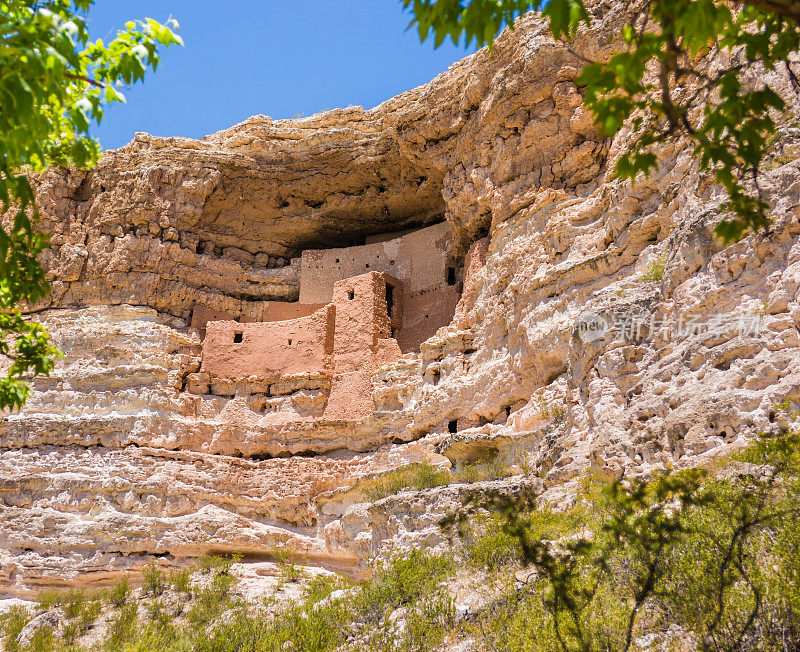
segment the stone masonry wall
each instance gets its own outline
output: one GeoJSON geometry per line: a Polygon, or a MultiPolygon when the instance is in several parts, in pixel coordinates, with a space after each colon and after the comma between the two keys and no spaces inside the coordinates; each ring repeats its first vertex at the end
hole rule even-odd
{"type": "Polygon", "coordinates": [[[412,296],[418,293],[446,287],[450,263],[448,253],[451,241],[450,228],[446,222],[415,231],[391,240],[347,248],[311,249],[303,251],[301,258],[300,303],[324,303],[331,300],[335,282],[373,271],[387,273],[403,282],[407,295],[412,296]]]}
{"type": "Polygon", "coordinates": [[[327,371],[333,347],[334,306],[328,305],[309,316],[292,320],[264,323],[239,323],[231,321],[210,321],[206,327],[206,335],[203,345],[203,360],[201,370],[215,377],[229,379],[242,379],[252,377],[265,381],[277,380],[285,376],[296,374],[318,374],[327,371]]]}

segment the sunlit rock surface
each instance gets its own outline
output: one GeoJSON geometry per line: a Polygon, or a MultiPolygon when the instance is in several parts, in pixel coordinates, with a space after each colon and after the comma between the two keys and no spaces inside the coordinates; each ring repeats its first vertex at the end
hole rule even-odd
{"type": "MultiPolygon", "coordinates": [[[[47,324],[65,355],[51,378],[36,382],[36,392],[24,410],[0,421],[0,582],[5,595],[27,596],[44,586],[110,581],[157,558],[166,567],[211,552],[242,552],[255,563],[285,545],[306,561],[358,574],[377,552],[417,542],[438,545],[438,521],[463,496],[464,485],[396,495],[369,504],[355,482],[424,459],[446,469],[497,457],[520,476],[498,483],[511,492],[523,484],[551,489],[589,470],[615,475],[702,464],[741,446],[760,430],[774,428],[774,404],[800,394],[800,226],[798,222],[800,130],[787,124],[767,166],[766,198],[774,208],[772,230],[726,247],[712,236],[725,196],[698,171],[685,142],[662,148],[659,172],[633,186],[614,179],[613,165],[630,135],[603,142],[581,105],[580,60],[551,38],[544,23],[527,16],[493,48],[466,58],[429,83],[366,111],[357,106],[290,121],[258,116],[201,140],[156,138],[140,133],[130,145],[109,153],[92,173],[52,171],[37,179],[38,198],[53,245],[44,258],[54,292],[34,315],[47,324]],[[452,322],[419,347],[371,373],[372,415],[317,422],[269,422],[243,396],[223,397],[189,391],[201,364],[200,340],[189,324],[195,303],[245,321],[259,321],[265,301],[297,301],[302,250],[363,244],[368,236],[426,226],[447,219],[464,288],[452,322]]],[[[574,46],[584,57],[603,57],[622,8],[596,5],[601,21],[574,46]]],[[[302,383],[283,394],[282,401],[315,401],[302,383]]]]}

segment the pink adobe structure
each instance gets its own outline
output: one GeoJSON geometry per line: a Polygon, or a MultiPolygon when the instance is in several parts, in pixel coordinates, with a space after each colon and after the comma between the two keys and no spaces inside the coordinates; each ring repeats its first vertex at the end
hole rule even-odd
{"type": "Polygon", "coordinates": [[[207,375],[212,393],[219,387],[228,392],[241,390],[269,395],[284,394],[287,383],[294,381],[299,389],[330,388],[325,407],[320,417],[336,420],[361,418],[373,412],[369,379],[379,360],[384,363],[401,356],[400,348],[391,336],[402,322],[402,282],[386,274],[373,272],[360,276],[335,282],[332,302],[305,317],[275,322],[238,323],[233,321],[211,321],[207,323],[203,349],[201,372],[207,375]]]}
{"type": "Polygon", "coordinates": [[[299,419],[354,420],[373,414],[375,407],[371,395],[371,374],[379,367],[417,348],[439,328],[450,323],[460,297],[460,271],[448,261],[449,229],[443,224],[356,247],[302,252],[299,303],[269,302],[264,311],[268,320],[250,323],[233,322],[230,315],[201,306],[195,308],[191,324],[202,338],[202,367],[187,389],[195,393],[247,397],[252,409],[271,413],[281,421],[299,419]],[[404,279],[388,273],[386,269],[397,271],[404,279]]]}

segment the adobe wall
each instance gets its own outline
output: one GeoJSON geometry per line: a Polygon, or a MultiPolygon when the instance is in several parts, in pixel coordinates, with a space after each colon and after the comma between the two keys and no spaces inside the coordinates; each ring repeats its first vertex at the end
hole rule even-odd
{"type": "Polygon", "coordinates": [[[297,302],[270,301],[265,303],[263,310],[258,316],[243,316],[241,321],[246,322],[270,322],[290,320],[299,318],[309,316],[325,306],[325,303],[309,304],[304,304],[297,302]]]}
{"type": "Polygon", "coordinates": [[[401,322],[403,311],[403,290],[401,282],[387,274],[373,272],[367,274],[339,281],[334,284],[333,302],[335,306],[334,367],[337,373],[356,371],[374,367],[374,357],[379,339],[391,338],[393,325],[396,329],[401,322]],[[386,285],[392,285],[394,298],[391,318],[387,307],[386,294],[386,285]]]}
{"type": "Polygon", "coordinates": [[[458,285],[431,290],[417,294],[405,298],[403,324],[396,337],[399,347],[403,353],[419,350],[421,343],[433,336],[439,328],[449,325],[452,320],[461,295],[458,285]]]}
{"type": "Polygon", "coordinates": [[[291,320],[266,323],[239,323],[232,321],[211,321],[207,323],[201,370],[217,378],[241,379],[255,376],[260,380],[271,381],[295,374],[318,374],[330,371],[329,361],[333,351],[334,317],[334,306],[328,305],[309,316],[291,320]]]}
{"type": "Polygon", "coordinates": [[[230,321],[234,320],[234,316],[227,312],[213,309],[201,304],[195,304],[192,310],[190,327],[190,331],[196,333],[202,341],[205,337],[207,324],[211,321],[230,321]]]}
{"type": "Polygon", "coordinates": [[[451,240],[450,226],[444,222],[439,224],[417,230],[394,239],[354,247],[303,251],[301,258],[300,303],[327,303],[332,299],[334,284],[338,281],[375,271],[389,274],[402,282],[407,296],[447,286],[448,272],[448,250],[451,240]]]}
{"type": "Polygon", "coordinates": [[[216,310],[202,304],[195,304],[192,311],[190,330],[198,335],[202,341],[205,336],[207,323],[211,321],[238,321],[242,323],[284,321],[309,316],[325,306],[325,304],[302,304],[298,302],[264,301],[258,307],[257,314],[244,314],[237,320],[234,315],[226,311],[216,310]]]}
{"type": "Polygon", "coordinates": [[[334,283],[333,300],[335,307],[335,325],[333,355],[334,375],[330,394],[323,417],[332,420],[346,419],[352,420],[368,416],[376,409],[371,394],[371,373],[375,370],[378,359],[384,360],[388,353],[382,348],[379,355],[379,343],[388,339],[401,323],[403,312],[403,287],[399,280],[383,273],[373,272],[334,283]],[[391,306],[387,301],[387,287],[391,287],[391,306]]]}

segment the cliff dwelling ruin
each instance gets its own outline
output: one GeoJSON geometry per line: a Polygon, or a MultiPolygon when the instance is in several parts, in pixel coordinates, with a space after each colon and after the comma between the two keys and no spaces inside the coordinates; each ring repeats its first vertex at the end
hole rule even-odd
{"type": "MultiPolygon", "coordinates": [[[[49,377],[37,378],[25,408],[0,418],[0,588],[6,597],[29,599],[43,589],[103,588],[153,565],[178,572],[208,554],[240,552],[252,577],[280,548],[300,564],[359,574],[375,559],[402,546],[434,547],[442,543],[440,519],[475,489],[464,469],[514,474],[482,486],[514,491],[534,486],[559,497],[585,473],[612,478],[715,463],[759,433],[779,428],[776,404],[800,400],[800,229],[797,204],[800,158],[768,170],[773,235],[718,249],[711,237],[723,200],[689,162],[692,149],[670,143],[658,175],[637,186],[612,177],[607,156],[620,151],[630,133],[612,143],[598,135],[582,106],[573,55],[551,40],[547,25],[527,17],[490,52],[477,52],[429,83],[367,110],[355,106],[288,121],[257,116],[200,140],[137,135],[129,145],[106,153],[92,172],[52,169],[35,178],[43,230],[53,235],[41,259],[53,291],[34,311],[64,354],[49,377]],[[763,330],[757,335],[580,339],[576,325],[587,310],[612,322],[615,315],[759,315],[763,330]],[[366,489],[424,462],[451,474],[452,484],[374,498],[366,489]]],[[[595,57],[611,26],[586,39],[581,53],[595,57]]]]}
{"type": "Polygon", "coordinates": [[[460,296],[462,272],[450,258],[451,230],[445,222],[404,233],[368,236],[365,245],[326,249],[307,249],[292,263],[299,266],[299,302],[269,301],[262,322],[238,322],[229,315],[197,304],[192,313],[192,327],[202,340],[202,359],[200,371],[188,376],[186,389],[193,394],[246,398],[250,409],[269,414],[270,420],[279,423],[301,419],[356,420],[374,413],[370,378],[377,368],[417,349],[441,327],[451,323],[460,296]]]}

